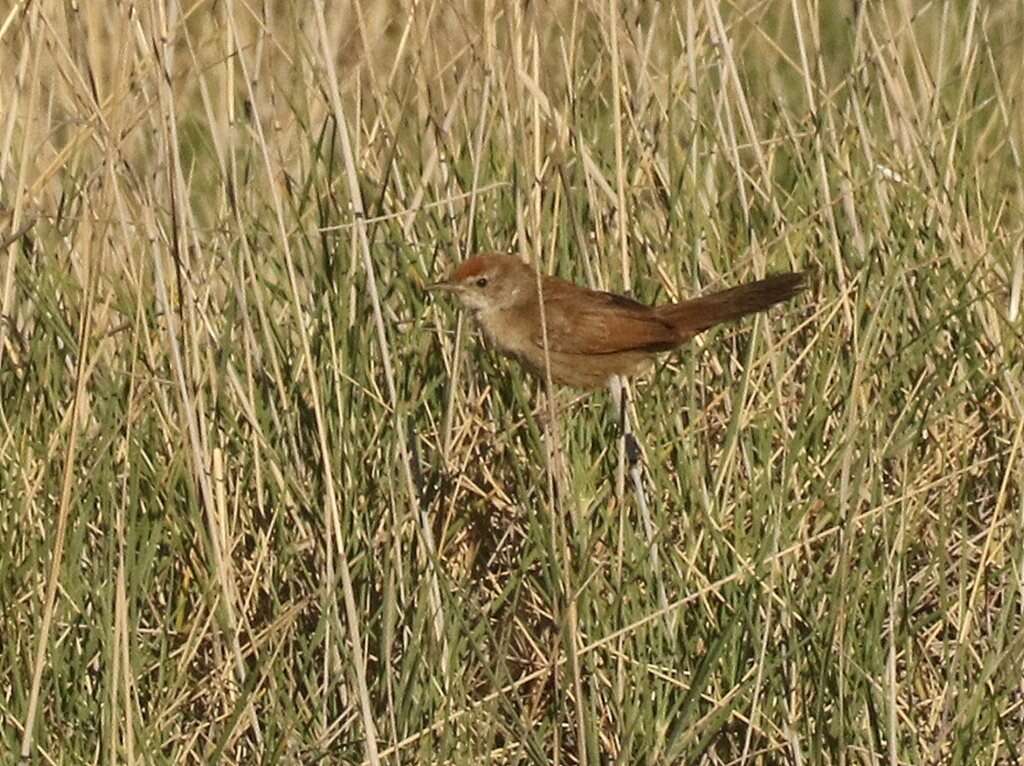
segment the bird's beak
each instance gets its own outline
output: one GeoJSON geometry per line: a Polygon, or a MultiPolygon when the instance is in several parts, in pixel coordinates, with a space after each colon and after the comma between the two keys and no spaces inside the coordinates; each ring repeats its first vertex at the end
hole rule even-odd
{"type": "Polygon", "coordinates": [[[434,283],[426,286],[426,290],[430,292],[454,292],[457,288],[457,284],[450,281],[444,281],[442,282],[434,283]]]}

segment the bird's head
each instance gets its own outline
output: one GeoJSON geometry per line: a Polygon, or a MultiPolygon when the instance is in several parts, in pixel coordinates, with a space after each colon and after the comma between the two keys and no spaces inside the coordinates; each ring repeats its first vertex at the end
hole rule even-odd
{"type": "Polygon", "coordinates": [[[498,254],[481,254],[469,258],[458,266],[449,279],[429,286],[429,290],[452,292],[462,305],[476,312],[482,312],[505,309],[525,300],[536,291],[536,277],[532,268],[514,256],[498,254]]]}

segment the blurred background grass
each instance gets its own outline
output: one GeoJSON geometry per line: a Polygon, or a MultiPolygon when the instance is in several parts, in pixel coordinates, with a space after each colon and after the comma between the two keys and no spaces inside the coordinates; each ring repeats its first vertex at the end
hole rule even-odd
{"type": "Polygon", "coordinates": [[[1023,758],[1022,601],[1022,119],[1024,11],[1018,2],[852,2],[468,2],[70,4],[41,0],[0,6],[0,300],[0,752],[36,763],[1017,763],[1023,758]],[[619,443],[606,395],[558,397],[553,421],[542,388],[484,347],[451,307],[428,302],[420,287],[479,249],[517,252],[548,272],[655,301],[687,296],[777,270],[818,268],[815,292],[762,319],[716,330],[666,361],[631,392],[653,529],[615,479],[619,443]]]}

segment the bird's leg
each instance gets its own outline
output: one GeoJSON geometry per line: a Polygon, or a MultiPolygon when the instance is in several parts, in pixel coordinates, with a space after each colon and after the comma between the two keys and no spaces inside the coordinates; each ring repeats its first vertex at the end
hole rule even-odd
{"type": "Polygon", "coordinates": [[[632,472],[638,465],[642,457],[642,452],[640,444],[633,431],[628,412],[629,398],[629,391],[622,378],[618,376],[613,376],[609,381],[609,389],[618,418],[618,428],[619,434],[623,440],[623,452],[626,462],[625,468],[632,472]]]}
{"type": "MultiPolygon", "coordinates": [[[[641,463],[642,452],[640,444],[633,432],[628,412],[628,388],[623,379],[614,375],[609,382],[609,390],[618,415],[619,429],[622,438],[619,464],[616,479],[616,496],[621,500],[624,496],[625,475],[628,468],[641,519],[648,539],[651,566],[657,580],[657,587],[660,607],[667,612],[668,608],[668,600],[661,569],[657,536],[643,483],[641,463]]],[[[674,618],[669,616],[669,626],[674,628],[674,618]]]]}
{"type": "Polygon", "coordinates": [[[624,497],[626,465],[625,455],[626,451],[624,436],[627,432],[628,418],[622,378],[614,374],[609,380],[608,384],[615,415],[617,419],[618,433],[623,439],[622,448],[620,452],[620,459],[616,470],[615,483],[615,496],[621,503],[624,497]]]}

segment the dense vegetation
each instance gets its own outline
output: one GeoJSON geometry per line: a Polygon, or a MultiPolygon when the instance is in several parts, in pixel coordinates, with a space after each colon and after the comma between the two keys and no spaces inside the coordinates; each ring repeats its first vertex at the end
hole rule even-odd
{"type": "Polygon", "coordinates": [[[937,763],[1017,763],[1024,758],[1022,566],[1024,383],[1022,373],[1024,11],[1018,2],[672,2],[439,2],[128,4],[36,1],[0,12],[0,443],[0,753],[32,753],[32,763],[937,763]],[[479,343],[468,321],[421,290],[471,251],[515,251],[549,272],[657,302],[729,285],[772,271],[817,268],[814,291],[764,317],[712,331],[632,385],[629,402],[643,450],[641,496],[622,473],[620,432],[607,394],[551,393],[479,343]]]}

